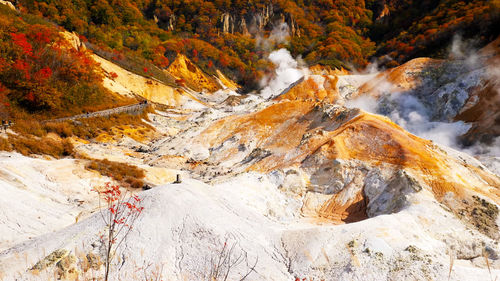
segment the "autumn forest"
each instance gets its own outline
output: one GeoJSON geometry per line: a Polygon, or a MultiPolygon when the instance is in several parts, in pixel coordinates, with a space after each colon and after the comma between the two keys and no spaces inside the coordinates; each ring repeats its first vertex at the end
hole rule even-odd
{"type": "Polygon", "coordinates": [[[168,77],[161,77],[162,69],[167,68],[179,52],[185,54],[207,73],[214,73],[217,68],[244,87],[244,91],[258,89],[260,79],[273,67],[265,57],[275,48],[287,48],[294,57],[300,57],[309,65],[319,64],[350,69],[361,68],[374,61],[391,68],[417,56],[439,57],[444,55],[453,36],[457,34],[479,46],[487,43],[498,36],[496,26],[500,25],[499,1],[478,0],[474,1],[442,0],[438,1],[364,0],[255,0],[251,1],[231,0],[119,0],[19,0],[16,4],[21,14],[0,6],[0,98],[4,107],[12,104],[30,112],[49,111],[58,116],[57,109],[74,107],[81,111],[90,106],[119,101],[103,94],[106,90],[93,81],[102,79],[87,54],[67,47],[59,32],[64,29],[77,33],[89,49],[141,75],[152,76],[169,84],[168,77]],[[85,94],[85,103],[76,92],[85,94]]]}

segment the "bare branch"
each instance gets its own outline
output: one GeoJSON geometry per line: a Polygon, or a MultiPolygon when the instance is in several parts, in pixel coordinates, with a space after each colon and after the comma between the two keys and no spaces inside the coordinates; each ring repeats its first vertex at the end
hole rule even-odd
{"type": "MultiPolygon", "coordinates": [[[[248,267],[248,259],[247,252],[243,250],[239,250],[239,254],[236,252],[237,248],[240,248],[237,241],[233,243],[230,243],[229,238],[226,238],[221,250],[216,252],[216,256],[212,256],[210,259],[210,265],[208,271],[209,272],[208,276],[204,276],[211,281],[219,280],[223,281],[235,279],[235,276],[231,277],[231,271],[236,267],[245,261],[248,267]]],[[[244,275],[238,280],[243,280],[247,278],[251,273],[255,271],[255,268],[258,262],[258,258],[256,258],[255,262],[244,275]]]]}

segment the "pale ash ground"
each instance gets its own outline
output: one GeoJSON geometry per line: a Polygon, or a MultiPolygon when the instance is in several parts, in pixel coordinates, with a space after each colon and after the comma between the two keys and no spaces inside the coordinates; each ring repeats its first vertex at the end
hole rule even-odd
{"type": "MultiPolygon", "coordinates": [[[[114,262],[113,280],[132,280],[143,277],[137,270],[146,267],[147,274],[160,273],[166,280],[200,280],[210,270],[208,261],[226,241],[237,244],[236,253],[245,253],[247,263],[240,264],[231,273],[230,280],[237,279],[258,259],[257,265],[249,280],[294,280],[298,277],[321,280],[448,280],[451,255],[454,262],[450,280],[493,280],[500,275],[498,227],[487,235],[453,213],[461,208],[459,197],[447,191],[440,199],[426,183],[430,176],[412,167],[400,167],[385,163],[378,165],[361,158],[331,160],[328,152],[309,149],[313,144],[342,134],[338,128],[355,128],[360,116],[375,125],[394,127],[387,119],[343,107],[326,105],[310,111],[311,97],[319,93],[339,104],[343,104],[375,75],[341,76],[335,89],[331,89],[330,80],[319,74],[311,77],[319,86],[305,96],[308,87],[296,95],[283,93],[282,100],[265,100],[257,96],[250,96],[238,105],[220,103],[235,93],[225,88],[209,96],[186,88],[179,99],[174,91],[167,90],[167,100],[175,100],[176,109],[150,115],[150,123],[157,129],[158,135],[141,143],[127,137],[111,142],[77,143],[76,149],[93,157],[136,164],[147,170],[147,181],[158,186],[141,194],[145,210],[114,262]],[[345,212],[334,213],[339,208],[354,201],[362,189],[369,202],[366,211],[370,218],[354,223],[340,224],[345,212]],[[284,113],[270,122],[258,123],[259,112],[288,105],[308,113],[306,120],[284,113]],[[335,204],[322,215],[321,210],[337,193],[335,204]],[[296,128],[304,131],[294,143],[294,133],[284,128],[296,128]],[[182,174],[183,184],[170,184],[177,174],[182,174]],[[487,253],[491,274],[483,257],[487,253]],[[279,159],[277,168],[270,159],[279,159]],[[258,129],[249,132],[251,125],[258,129]],[[225,131],[216,130],[222,125],[225,131]],[[303,156],[308,159],[297,162],[303,156]]],[[[55,271],[74,269],[81,279],[99,275],[103,269],[84,271],[78,266],[88,253],[99,255],[103,249],[97,236],[105,227],[97,211],[97,198],[90,188],[110,180],[85,170],[82,160],[50,160],[30,158],[11,153],[1,153],[0,158],[1,213],[0,221],[0,277],[6,280],[35,280],[53,278],[55,271]],[[28,269],[55,251],[70,263],[65,267],[51,266],[34,276],[28,269]]],[[[474,158],[449,148],[426,143],[425,147],[450,169],[449,174],[436,175],[448,183],[466,182],[463,194],[479,196],[498,208],[498,179],[474,158]]],[[[147,82],[134,77],[132,88],[146,87],[147,82]]],[[[391,132],[414,139],[400,128],[391,132]]],[[[115,90],[128,87],[125,80],[115,90]]],[[[347,151],[338,150],[344,157],[347,151]]]]}

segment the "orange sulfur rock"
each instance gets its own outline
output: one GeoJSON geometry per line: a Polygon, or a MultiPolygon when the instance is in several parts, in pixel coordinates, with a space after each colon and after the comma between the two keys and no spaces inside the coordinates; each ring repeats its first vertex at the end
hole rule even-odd
{"type": "Polygon", "coordinates": [[[382,94],[381,90],[392,92],[399,92],[414,89],[421,84],[420,76],[415,73],[424,73],[432,69],[439,67],[445,61],[428,58],[423,58],[418,58],[411,60],[400,66],[386,70],[378,74],[375,78],[368,81],[360,87],[356,96],[360,96],[366,94],[368,94],[378,98],[382,94]]]}
{"type": "MultiPolygon", "coordinates": [[[[307,100],[284,100],[257,112],[240,116],[232,116],[220,120],[205,130],[201,135],[201,139],[211,147],[216,147],[236,135],[240,146],[255,143],[258,148],[269,153],[265,157],[251,164],[246,170],[266,173],[275,170],[290,167],[300,167],[306,160],[312,157],[319,159],[327,159],[357,160],[372,166],[382,165],[392,167],[394,171],[403,169],[411,173],[420,184],[427,187],[440,202],[448,192],[461,199],[478,193],[500,203],[500,179],[493,174],[448,155],[446,151],[435,145],[430,141],[419,138],[406,131],[385,117],[371,114],[355,109],[348,109],[338,106],[326,111],[330,105],[307,100]]],[[[317,215],[338,222],[349,222],[365,218],[367,201],[362,190],[349,190],[348,186],[343,190],[330,196],[317,211],[317,215]]],[[[233,147],[227,150],[223,162],[237,153],[237,149],[233,147]]]]}
{"type": "Polygon", "coordinates": [[[211,93],[223,88],[219,83],[218,83],[216,79],[206,74],[197,66],[193,63],[185,56],[181,54],[178,54],[174,62],[168,67],[167,71],[185,84],[189,88],[199,92],[204,89],[211,93]]]}
{"type": "Polygon", "coordinates": [[[336,86],[338,81],[338,76],[308,76],[289,90],[276,97],[275,100],[307,100],[322,101],[332,103],[334,103],[338,100],[339,96],[336,86]]]}

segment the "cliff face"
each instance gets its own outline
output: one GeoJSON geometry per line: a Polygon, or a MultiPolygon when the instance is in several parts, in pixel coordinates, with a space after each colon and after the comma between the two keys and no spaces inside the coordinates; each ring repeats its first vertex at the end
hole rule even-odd
{"type": "MultiPolygon", "coordinates": [[[[182,106],[189,104],[196,106],[204,106],[200,99],[204,99],[216,92],[220,90],[235,91],[239,89],[239,85],[225,76],[218,70],[216,70],[216,75],[210,75],[205,73],[189,59],[180,53],[174,62],[164,71],[176,79],[176,86],[167,85],[157,80],[132,73],[116,64],[97,55],[93,55],[93,59],[99,63],[105,77],[103,85],[113,92],[124,96],[144,98],[153,102],[170,106],[182,106]]],[[[82,43],[73,36],[68,35],[68,37],[74,45],[80,48],[86,48],[82,43]]]]}
{"type": "Polygon", "coordinates": [[[16,8],[12,2],[10,1],[0,0],[0,4],[5,5],[7,5],[10,9],[15,10],[16,10],[16,8]]]}
{"type": "Polygon", "coordinates": [[[291,36],[301,37],[301,33],[300,28],[293,15],[285,12],[275,12],[274,8],[272,4],[269,4],[256,12],[245,16],[241,16],[230,13],[223,13],[219,20],[219,26],[222,33],[233,33],[237,32],[243,34],[250,34],[254,35],[259,34],[263,34],[266,30],[270,30],[277,26],[284,24],[286,24],[291,36]]]}
{"type": "Polygon", "coordinates": [[[338,102],[340,98],[338,93],[337,86],[338,76],[307,75],[301,80],[291,86],[292,87],[287,89],[280,95],[273,99],[276,100],[304,100],[302,101],[310,100],[326,102],[334,104],[338,102]]]}
{"type": "MultiPolygon", "coordinates": [[[[254,12],[243,15],[235,12],[223,12],[217,20],[217,28],[222,33],[240,33],[244,35],[261,35],[275,27],[286,24],[291,36],[301,37],[301,30],[296,20],[292,14],[282,11],[282,9],[277,10],[271,2],[254,12]]],[[[170,31],[175,30],[178,18],[173,12],[167,19],[162,21],[160,24],[170,31]]],[[[157,17],[156,20],[158,22],[157,17]]]]}

